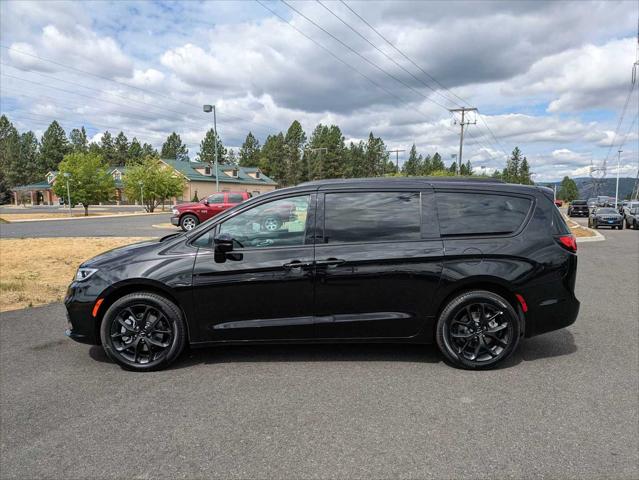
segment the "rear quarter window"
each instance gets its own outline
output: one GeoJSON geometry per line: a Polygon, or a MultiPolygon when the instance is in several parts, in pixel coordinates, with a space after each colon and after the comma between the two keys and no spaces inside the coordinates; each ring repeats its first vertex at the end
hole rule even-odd
{"type": "Polygon", "coordinates": [[[487,235],[510,234],[518,230],[523,223],[530,209],[532,202],[529,198],[498,194],[490,194],[470,192],[439,192],[435,193],[440,229],[442,236],[468,235],[487,235]]]}
{"type": "Polygon", "coordinates": [[[231,203],[241,203],[244,199],[244,198],[243,194],[239,193],[229,193],[228,196],[228,202],[231,203]]]}

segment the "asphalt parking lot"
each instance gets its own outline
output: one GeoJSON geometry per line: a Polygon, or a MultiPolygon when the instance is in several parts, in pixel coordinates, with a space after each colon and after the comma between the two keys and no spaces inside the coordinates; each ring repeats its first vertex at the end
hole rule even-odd
{"type": "Polygon", "coordinates": [[[639,231],[602,231],[607,241],[580,244],[577,294],[582,303],[578,321],[569,328],[524,341],[503,369],[472,373],[447,367],[434,347],[385,345],[287,346],[231,347],[191,351],[169,371],[146,374],[125,372],[107,360],[101,349],[74,343],[63,336],[65,317],[60,304],[2,314],[0,324],[1,478],[461,478],[639,478],[639,324],[639,231]]]}
{"type": "Polygon", "coordinates": [[[162,228],[152,227],[156,225],[170,222],[171,213],[167,212],[163,214],[115,217],[105,218],[95,217],[75,219],[32,221],[28,222],[16,222],[0,224],[0,237],[6,238],[76,237],[99,236],[122,237],[156,237],[179,231],[176,227],[162,228]]]}

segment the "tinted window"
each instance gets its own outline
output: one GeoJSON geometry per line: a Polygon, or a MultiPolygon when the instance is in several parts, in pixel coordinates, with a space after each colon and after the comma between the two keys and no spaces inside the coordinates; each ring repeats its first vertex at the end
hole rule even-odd
{"type": "Polygon", "coordinates": [[[415,240],[420,239],[420,194],[416,192],[354,192],[352,193],[330,193],[325,195],[325,214],[324,231],[325,243],[415,240]]]}
{"type": "Polygon", "coordinates": [[[531,202],[529,199],[511,196],[501,195],[470,193],[450,193],[438,192],[436,198],[441,235],[497,234],[505,234],[514,232],[521,226],[529,210],[531,202]]]}
{"type": "Polygon", "coordinates": [[[220,226],[220,233],[230,234],[236,242],[236,248],[264,248],[268,247],[301,245],[305,242],[308,206],[311,198],[307,195],[289,198],[276,200],[256,206],[229,219],[220,226]]]}
{"type": "Polygon", "coordinates": [[[588,203],[585,201],[581,200],[577,200],[572,202],[573,205],[585,205],[588,203]]]}
{"type": "Polygon", "coordinates": [[[217,204],[224,203],[224,193],[218,193],[216,194],[210,195],[207,200],[211,204],[217,204]]]}
{"type": "Polygon", "coordinates": [[[241,203],[244,199],[243,195],[240,193],[229,193],[228,196],[228,202],[231,203],[241,203]]]}

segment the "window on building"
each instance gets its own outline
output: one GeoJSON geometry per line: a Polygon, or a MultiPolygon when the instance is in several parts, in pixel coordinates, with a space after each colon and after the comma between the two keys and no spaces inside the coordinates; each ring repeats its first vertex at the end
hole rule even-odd
{"type": "Polygon", "coordinates": [[[352,193],[326,193],[325,201],[324,241],[328,243],[393,241],[407,241],[420,239],[420,192],[354,192],[352,193]]]}

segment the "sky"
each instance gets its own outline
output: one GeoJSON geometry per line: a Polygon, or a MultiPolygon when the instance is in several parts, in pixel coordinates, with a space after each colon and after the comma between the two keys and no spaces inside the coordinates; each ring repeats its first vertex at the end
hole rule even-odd
{"type": "Polygon", "coordinates": [[[203,134],[212,126],[213,116],[202,111],[202,104],[216,104],[219,134],[227,147],[239,147],[250,130],[263,143],[267,135],[285,130],[297,118],[308,134],[319,123],[339,125],[347,141],[365,139],[371,131],[385,140],[388,149],[403,149],[401,164],[413,143],[422,154],[440,153],[448,164],[459,149],[459,116],[448,111],[462,106],[479,108],[466,129],[463,159],[471,161],[475,171],[489,173],[504,166],[506,157],[517,145],[528,158],[536,182],[560,180],[564,176],[588,176],[591,165],[599,166],[607,159],[607,176],[616,176],[618,148],[622,147],[620,175],[635,177],[639,163],[639,80],[631,90],[632,69],[639,53],[637,38],[639,7],[638,1],[397,1],[389,2],[337,1],[148,1],[31,2],[0,1],[0,109],[20,131],[32,130],[40,136],[52,120],[57,119],[67,131],[83,125],[96,141],[106,129],[159,147],[172,130],[180,134],[195,160],[203,134]]]}

